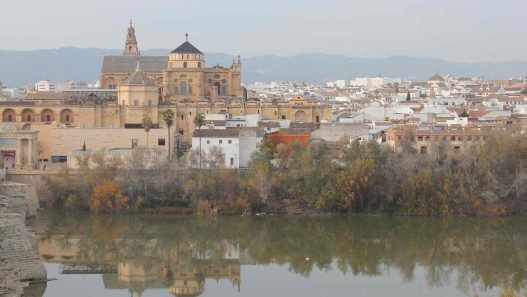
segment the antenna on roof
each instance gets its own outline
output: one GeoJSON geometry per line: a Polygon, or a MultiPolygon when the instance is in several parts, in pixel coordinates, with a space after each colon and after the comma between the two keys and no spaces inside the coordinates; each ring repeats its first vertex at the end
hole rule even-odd
{"type": "Polygon", "coordinates": [[[187,33],[185,34],[186,40],[187,42],[188,40],[188,38],[189,34],[187,33]]]}
{"type": "Polygon", "coordinates": [[[132,18],[130,18],[130,27],[134,26],[133,25],[132,18]]]}

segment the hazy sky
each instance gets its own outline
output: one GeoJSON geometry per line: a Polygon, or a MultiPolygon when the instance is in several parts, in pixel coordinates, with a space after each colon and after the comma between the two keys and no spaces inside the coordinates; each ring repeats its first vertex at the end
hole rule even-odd
{"type": "Polygon", "coordinates": [[[2,0],[0,6],[0,49],[28,50],[69,46],[81,47],[122,48],[129,19],[133,18],[140,49],[163,48],[176,48],[184,39],[184,34],[188,31],[192,43],[203,51],[255,56],[268,54],[287,55],[309,52],[318,52],[363,57],[386,57],[395,55],[426,56],[467,62],[527,59],[527,0],[297,0],[107,0],[2,0]]]}

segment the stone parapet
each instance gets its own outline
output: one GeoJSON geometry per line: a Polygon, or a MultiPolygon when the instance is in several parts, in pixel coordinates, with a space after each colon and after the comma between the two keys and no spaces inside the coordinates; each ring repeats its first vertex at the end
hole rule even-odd
{"type": "Polygon", "coordinates": [[[0,186],[0,192],[7,192],[10,196],[0,195],[0,296],[27,296],[27,291],[35,288],[35,282],[39,292],[44,287],[47,279],[47,274],[45,268],[39,258],[37,251],[36,242],[34,236],[29,230],[26,225],[26,218],[36,214],[36,208],[32,207],[30,201],[32,196],[36,199],[35,189],[28,185],[12,183],[5,183],[0,186]]]}

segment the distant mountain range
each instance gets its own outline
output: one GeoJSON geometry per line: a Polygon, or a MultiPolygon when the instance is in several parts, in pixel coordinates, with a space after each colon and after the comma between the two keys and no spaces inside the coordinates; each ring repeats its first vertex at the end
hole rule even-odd
{"type": "MultiPolygon", "coordinates": [[[[527,70],[527,60],[522,61],[468,63],[457,63],[431,58],[422,58],[402,56],[395,56],[387,58],[358,58],[316,53],[308,53],[292,56],[283,57],[277,56],[261,56],[242,59],[243,82],[265,81],[305,81],[322,83],[329,80],[342,79],[350,80],[356,77],[377,75],[401,77],[416,80],[424,80],[436,73],[467,77],[482,76],[494,79],[516,77],[527,70]]],[[[6,86],[20,87],[44,79],[48,79],[55,82],[70,80],[96,81],[99,75],[103,58],[107,55],[120,55],[122,51],[105,49],[65,47],[67,48],[27,51],[16,51],[0,50],[0,80],[6,86]]],[[[207,65],[212,66],[218,63],[223,66],[229,66],[233,59],[234,55],[211,53],[206,53],[207,65]]],[[[171,51],[167,49],[144,50],[141,55],[166,55],[171,51]]]]}

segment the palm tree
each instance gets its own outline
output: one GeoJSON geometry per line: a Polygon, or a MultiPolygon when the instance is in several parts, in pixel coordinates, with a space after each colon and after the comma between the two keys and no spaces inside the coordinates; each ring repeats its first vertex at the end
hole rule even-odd
{"type": "MultiPolygon", "coordinates": [[[[204,124],[204,120],[205,121],[204,117],[202,113],[200,113],[196,115],[193,122],[194,122],[195,126],[198,127],[199,132],[204,124]]],[[[199,133],[199,166],[200,170],[202,166],[202,159],[201,140],[201,133],[199,133]]]]}
{"type": "Polygon", "coordinates": [[[163,112],[163,118],[168,130],[168,159],[170,159],[171,155],[171,145],[170,137],[171,139],[170,132],[170,127],[172,126],[174,118],[174,113],[172,110],[168,109],[163,112]]]}
{"type": "Polygon", "coordinates": [[[149,137],[149,132],[153,125],[152,119],[148,116],[145,116],[142,121],[142,126],[147,135],[146,148],[148,151],[149,137]]]}

